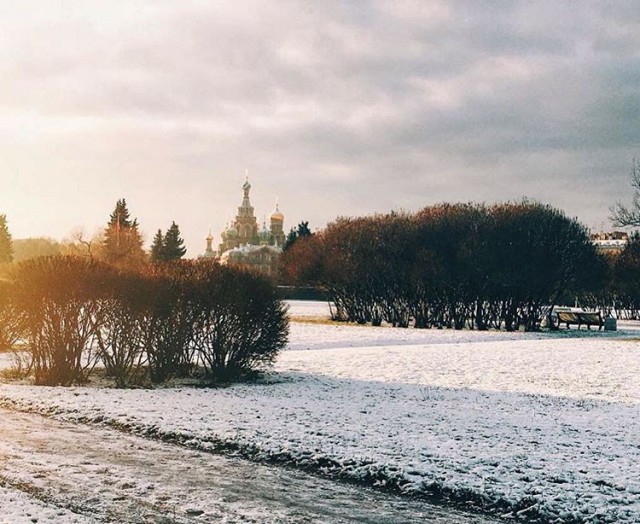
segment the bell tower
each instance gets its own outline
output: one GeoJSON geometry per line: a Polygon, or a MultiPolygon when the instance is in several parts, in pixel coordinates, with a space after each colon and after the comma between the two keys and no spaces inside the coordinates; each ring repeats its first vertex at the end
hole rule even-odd
{"type": "Polygon", "coordinates": [[[254,209],[250,202],[250,195],[251,186],[249,182],[247,173],[245,181],[242,186],[243,194],[243,199],[241,204],[238,208],[238,212],[233,226],[238,233],[238,241],[239,245],[257,243],[258,230],[258,226],[256,218],[254,214],[254,209]]]}
{"type": "Polygon", "coordinates": [[[274,211],[270,214],[270,231],[273,242],[276,246],[283,247],[285,239],[284,228],[284,215],[280,212],[279,207],[277,200],[274,211]]]}

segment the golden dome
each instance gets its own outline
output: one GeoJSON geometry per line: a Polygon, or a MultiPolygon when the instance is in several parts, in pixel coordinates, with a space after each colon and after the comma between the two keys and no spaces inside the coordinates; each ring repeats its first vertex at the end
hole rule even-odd
{"type": "Polygon", "coordinates": [[[271,214],[270,217],[271,222],[272,221],[284,221],[284,216],[280,211],[277,203],[275,209],[271,214]]]}

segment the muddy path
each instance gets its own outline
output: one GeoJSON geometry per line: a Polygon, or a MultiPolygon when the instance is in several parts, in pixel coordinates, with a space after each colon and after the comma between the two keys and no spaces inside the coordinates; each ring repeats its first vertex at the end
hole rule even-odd
{"type": "Polygon", "coordinates": [[[320,478],[286,468],[266,466],[154,441],[104,428],[66,423],[37,415],[0,409],[0,477],[4,486],[17,489],[49,504],[66,508],[98,522],[139,523],[172,523],[234,522],[341,523],[396,523],[429,522],[439,524],[488,524],[495,521],[418,501],[400,498],[320,478]]]}

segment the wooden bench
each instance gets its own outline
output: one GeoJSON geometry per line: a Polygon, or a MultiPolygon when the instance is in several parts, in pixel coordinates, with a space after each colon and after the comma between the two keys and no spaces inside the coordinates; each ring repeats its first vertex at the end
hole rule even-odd
{"type": "Polygon", "coordinates": [[[600,312],[557,312],[558,326],[562,323],[566,324],[567,330],[571,324],[578,326],[578,330],[582,325],[586,325],[590,331],[592,325],[597,325],[601,331],[604,323],[600,312]]]}

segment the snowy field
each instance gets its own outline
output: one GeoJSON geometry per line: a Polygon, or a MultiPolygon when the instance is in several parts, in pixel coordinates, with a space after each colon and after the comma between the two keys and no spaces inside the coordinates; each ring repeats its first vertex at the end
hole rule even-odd
{"type": "MultiPolygon", "coordinates": [[[[619,332],[575,331],[546,334],[399,329],[293,322],[289,346],[265,383],[216,389],[189,389],[125,390],[82,388],[42,388],[12,385],[0,385],[0,404],[45,413],[61,419],[105,424],[199,448],[228,451],[257,460],[287,462],[331,475],[394,488],[407,493],[435,494],[459,501],[469,501],[501,516],[553,522],[640,522],[640,349],[639,332],[635,323],[621,323],[619,332]]],[[[326,305],[291,303],[291,316],[313,319],[326,315],[326,305]]]]}
{"type": "Polygon", "coordinates": [[[35,523],[44,524],[58,524],[62,523],[69,524],[86,524],[93,523],[96,521],[78,515],[66,510],[51,506],[30,498],[28,495],[16,490],[11,490],[0,486],[0,524],[31,524],[35,523]]]}
{"type": "Polygon", "coordinates": [[[292,300],[287,301],[289,306],[289,313],[291,317],[324,318],[328,318],[330,315],[330,309],[327,302],[315,301],[292,300]]]}

